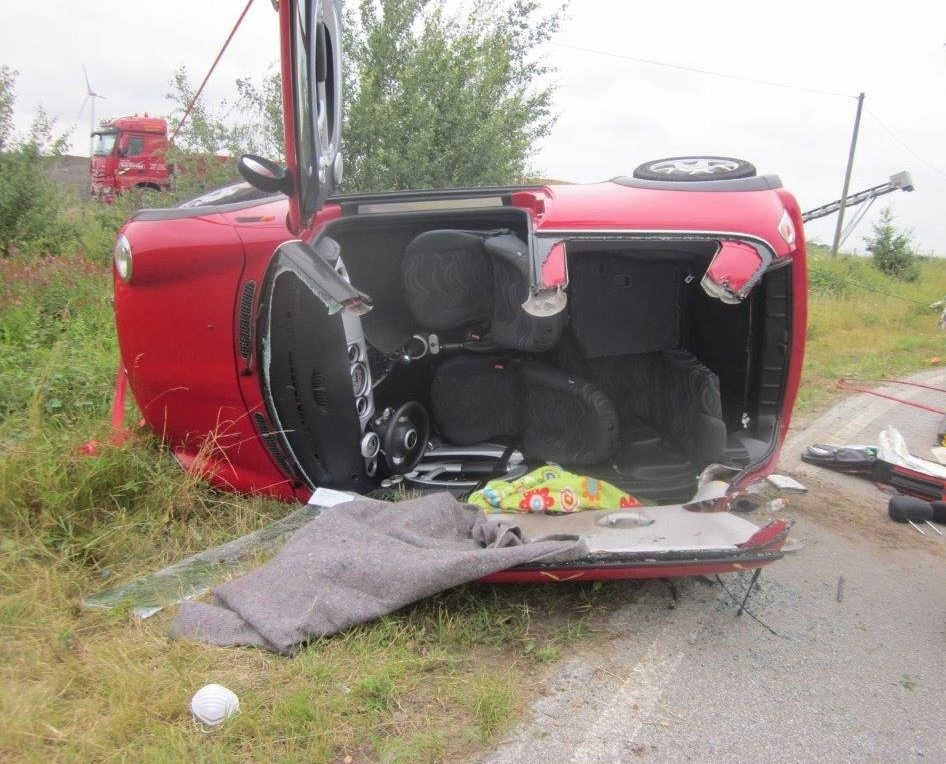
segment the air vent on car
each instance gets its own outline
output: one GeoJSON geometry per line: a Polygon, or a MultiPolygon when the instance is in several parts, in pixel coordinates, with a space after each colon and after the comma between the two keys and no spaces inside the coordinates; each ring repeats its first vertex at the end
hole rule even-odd
{"type": "Polygon", "coordinates": [[[256,288],[256,282],[250,281],[244,285],[241,296],[239,311],[239,348],[240,356],[245,359],[249,358],[251,347],[252,321],[252,310],[256,288]]]}
{"type": "Polygon", "coordinates": [[[279,444],[275,433],[271,430],[265,417],[260,412],[254,412],[254,421],[262,439],[264,446],[279,468],[288,476],[295,478],[295,471],[292,469],[279,444]]]}
{"type": "Polygon", "coordinates": [[[311,378],[311,388],[313,397],[317,405],[323,410],[327,410],[328,406],[328,398],[323,375],[318,369],[314,369],[311,378]]]}

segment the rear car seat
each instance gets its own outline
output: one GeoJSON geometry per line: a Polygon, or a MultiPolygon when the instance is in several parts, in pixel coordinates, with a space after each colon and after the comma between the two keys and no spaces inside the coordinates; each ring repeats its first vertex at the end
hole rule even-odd
{"type": "Polygon", "coordinates": [[[469,445],[491,441],[517,445],[528,458],[568,465],[589,465],[604,462],[614,453],[618,440],[618,415],[610,398],[596,385],[552,366],[536,362],[504,359],[497,356],[458,356],[442,363],[435,374],[431,391],[432,417],[442,435],[453,444],[469,445]]]}

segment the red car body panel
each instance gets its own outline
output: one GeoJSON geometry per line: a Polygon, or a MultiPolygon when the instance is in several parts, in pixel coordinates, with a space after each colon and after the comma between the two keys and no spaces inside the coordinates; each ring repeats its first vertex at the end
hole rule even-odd
{"type": "Polygon", "coordinates": [[[262,268],[276,244],[286,238],[285,213],[283,204],[280,215],[244,228],[227,224],[216,216],[185,218],[158,225],[150,221],[131,221],[123,231],[136,242],[134,286],[115,277],[115,304],[120,348],[128,381],[147,425],[170,443],[173,450],[186,466],[201,470],[216,486],[252,492],[263,491],[289,497],[286,478],[276,470],[249,419],[255,403],[244,399],[235,353],[236,299],[248,252],[262,268]]]}
{"type": "MultiPolygon", "coordinates": [[[[251,419],[254,414],[266,415],[256,366],[241,359],[237,351],[238,295],[249,281],[259,285],[276,246],[292,237],[287,225],[288,201],[280,199],[244,210],[162,221],[134,220],[123,231],[136,240],[134,288],[116,277],[115,294],[119,341],[129,382],[147,424],[169,441],[182,462],[204,473],[217,486],[252,493],[260,492],[286,499],[306,499],[309,489],[286,477],[263,446],[251,419]],[[190,380],[186,386],[178,384],[182,376],[190,380]]],[[[777,224],[786,209],[800,233],[802,227],[798,205],[788,192],[729,192],[653,191],[606,183],[589,186],[554,186],[515,193],[512,200],[530,212],[537,235],[584,231],[641,233],[737,233],[763,239],[779,257],[791,256],[798,267],[793,269],[793,331],[783,415],[780,422],[779,447],[786,435],[800,379],[804,349],[807,285],[804,245],[799,240],[793,253],[778,231],[777,224]]],[[[319,213],[308,236],[342,214],[340,204],[330,203],[319,213]]],[[[744,476],[744,483],[769,469],[778,458],[777,448],[764,463],[744,476]]]]}
{"type": "Polygon", "coordinates": [[[788,254],[789,248],[778,234],[777,227],[784,208],[778,197],[770,191],[746,191],[734,192],[675,190],[660,190],[632,187],[611,182],[591,185],[559,185],[546,187],[542,194],[544,213],[535,217],[537,231],[628,230],[654,232],[735,232],[760,238],[767,242],[778,255],[788,254]]]}
{"type": "MultiPolygon", "coordinates": [[[[133,272],[129,280],[115,276],[115,311],[123,367],[146,424],[168,442],[182,463],[221,488],[305,501],[313,491],[281,457],[260,364],[257,330],[262,288],[277,247],[295,235],[311,243],[327,224],[351,213],[344,199],[329,200],[310,221],[300,209],[301,177],[328,178],[306,198],[320,200],[342,175],[329,154],[303,158],[313,165],[301,169],[296,111],[300,102],[295,74],[293,40],[300,21],[294,1],[279,6],[286,146],[288,198],[217,210],[204,206],[185,212],[142,212],[123,228],[122,237],[134,244],[133,272]]],[[[775,322],[789,339],[785,346],[778,335],[763,350],[780,353],[778,400],[768,408],[777,420],[764,454],[755,451],[754,461],[730,482],[735,488],[772,469],[787,431],[800,380],[806,325],[807,272],[801,213],[794,198],[770,178],[752,178],[750,183],[684,185],[618,178],[610,182],[580,186],[563,185],[501,190],[507,205],[528,213],[530,234],[548,246],[544,262],[533,261],[534,288],[563,287],[568,276],[564,248],[556,243],[573,239],[717,241],[751,245],[761,258],[758,273],[736,253],[737,268],[718,267],[713,277],[722,293],[731,286],[750,289],[766,269],[792,264],[789,304],[775,309],[791,326],[775,322]]],[[[694,575],[759,568],[780,557],[791,523],[779,520],[765,526],[737,546],[652,553],[636,552],[557,566],[526,566],[494,574],[488,581],[554,581],[694,575]]],[[[337,150],[337,133],[324,145],[337,150]]],[[[437,192],[426,192],[425,199],[437,200],[437,192]]],[[[485,195],[471,190],[468,197],[485,195]]]]}

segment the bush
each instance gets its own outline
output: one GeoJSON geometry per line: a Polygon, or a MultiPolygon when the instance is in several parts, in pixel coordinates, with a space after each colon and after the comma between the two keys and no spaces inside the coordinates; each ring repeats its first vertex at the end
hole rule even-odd
{"type": "Polygon", "coordinates": [[[879,219],[873,226],[873,236],[865,238],[866,248],[873,256],[874,266],[887,275],[905,281],[914,282],[918,276],[918,267],[909,231],[897,231],[893,223],[894,217],[892,210],[888,207],[881,211],[879,219]]]}
{"type": "Polygon", "coordinates": [[[14,134],[12,120],[17,72],[5,66],[0,66],[0,178],[4,178],[0,186],[0,256],[22,250],[40,253],[59,250],[63,244],[75,240],[75,231],[60,219],[59,195],[55,186],[47,177],[48,165],[65,150],[65,136],[53,136],[54,124],[40,108],[25,138],[14,134]]]}

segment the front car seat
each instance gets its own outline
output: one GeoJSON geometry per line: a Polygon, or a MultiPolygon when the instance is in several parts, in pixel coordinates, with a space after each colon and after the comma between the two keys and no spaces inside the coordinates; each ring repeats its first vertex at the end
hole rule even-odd
{"type": "Polygon", "coordinates": [[[528,246],[517,236],[506,230],[484,232],[453,230],[435,230],[420,234],[408,245],[402,263],[402,280],[407,304],[416,321],[425,330],[432,332],[461,332],[467,329],[482,330],[485,339],[502,348],[527,352],[543,352],[555,346],[560,339],[565,320],[564,313],[548,317],[536,317],[525,312],[522,307],[529,295],[530,273],[528,246]]]}

